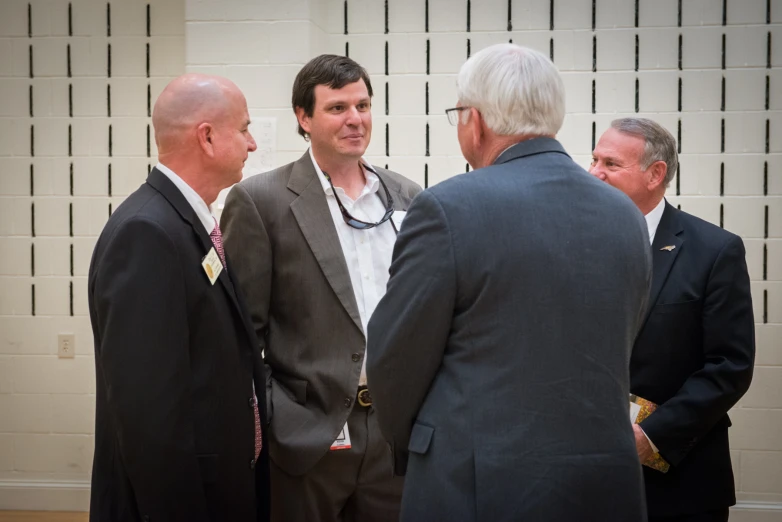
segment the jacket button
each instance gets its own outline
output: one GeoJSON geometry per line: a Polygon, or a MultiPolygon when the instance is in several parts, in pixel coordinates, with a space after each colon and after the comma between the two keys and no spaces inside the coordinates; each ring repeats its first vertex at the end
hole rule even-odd
{"type": "Polygon", "coordinates": [[[250,397],[248,400],[248,405],[249,403],[250,408],[254,408],[255,404],[255,399],[254,397],[250,397]]]}
{"type": "Polygon", "coordinates": [[[361,355],[357,353],[353,353],[355,354],[352,354],[352,360],[353,362],[357,362],[361,360],[361,355]]]}
{"type": "Polygon", "coordinates": [[[346,397],[344,401],[345,407],[348,408],[352,405],[352,398],[348,397],[346,397]]]}
{"type": "Polygon", "coordinates": [[[256,460],[254,458],[250,460],[250,464],[249,465],[250,469],[254,469],[256,464],[256,460]]]}

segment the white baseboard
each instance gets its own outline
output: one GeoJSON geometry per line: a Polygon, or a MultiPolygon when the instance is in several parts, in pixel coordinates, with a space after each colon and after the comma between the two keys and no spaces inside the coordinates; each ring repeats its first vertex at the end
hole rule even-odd
{"type": "Polygon", "coordinates": [[[90,486],[89,481],[46,481],[24,480],[0,480],[0,510],[24,510],[85,512],[89,510],[90,486]]]}

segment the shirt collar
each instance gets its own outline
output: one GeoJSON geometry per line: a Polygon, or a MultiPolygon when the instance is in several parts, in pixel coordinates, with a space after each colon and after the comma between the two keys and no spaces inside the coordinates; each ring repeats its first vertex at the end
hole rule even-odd
{"type": "MultiPolygon", "coordinates": [[[[379,179],[375,169],[362,157],[359,164],[363,167],[365,174],[366,184],[359,198],[367,194],[376,193],[379,188],[379,179]]],[[[326,195],[333,195],[331,185],[316,161],[313,154],[311,147],[309,149],[309,154],[320,182],[326,195]]],[[[340,187],[335,188],[342,193],[340,194],[344,196],[344,190],[340,187]]]]}
{"type": "Polygon", "coordinates": [[[215,219],[207,205],[198,193],[191,187],[180,177],[169,168],[159,162],[155,167],[173,182],[183,195],[193,209],[209,235],[212,232],[216,223],[215,219]]]}
{"type": "Polygon", "coordinates": [[[665,204],[666,202],[665,198],[662,198],[655,208],[644,216],[646,221],[649,233],[650,243],[653,243],[654,238],[665,208],[665,204]]]}

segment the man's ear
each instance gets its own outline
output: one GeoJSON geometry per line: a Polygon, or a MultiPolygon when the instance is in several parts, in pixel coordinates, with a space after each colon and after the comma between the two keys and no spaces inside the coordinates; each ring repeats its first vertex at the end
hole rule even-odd
{"type": "Polygon", "coordinates": [[[214,149],[214,128],[210,123],[204,122],[199,125],[196,131],[199,144],[206,155],[213,158],[215,154],[214,149]]]}
{"type": "Polygon", "coordinates": [[[301,127],[307,134],[311,134],[310,127],[310,116],[307,115],[303,107],[296,107],[295,112],[298,122],[301,127]]]}
{"type": "Polygon", "coordinates": [[[476,151],[480,150],[486,135],[486,124],[480,112],[472,106],[469,110],[469,119],[467,123],[471,132],[471,138],[476,151]]]}
{"type": "Polygon", "coordinates": [[[651,164],[647,170],[649,176],[647,184],[648,190],[652,191],[663,185],[667,172],[667,165],[664,161],[660,160],[651,164]]]}

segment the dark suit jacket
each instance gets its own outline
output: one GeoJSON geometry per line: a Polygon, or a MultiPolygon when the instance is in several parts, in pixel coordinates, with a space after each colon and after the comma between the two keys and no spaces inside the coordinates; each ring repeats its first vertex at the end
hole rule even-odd
{"type": "MultiPolygon", "coordinates": [[[[326,453],[345,423],[353,407],[365,350],[365,338],[346,262],[323,189],[308,151],[298,160],[273,171],[254,176],[236,185],[229,193],[221,219],[226,249],[233,259],[234,274],[247,299],[250,313],[267,365],[267,397],[270,423],[269,435],[271,459],[290,475],[303,475],[326,453]]],[[[405,210],[420,187],[399,174],[375,167],[377,173],[387,185],[396,210],[405,210]]],[[[386,198],[382,188],[378,195],[386,198]]]]}
{"type": "Polygon", "coordinates": [[[628,416],[629,355],[642,320],[652,275],[648,236],[643,216],[627,196],[594,178],[574,163],[555,139],[539,138],[519,143],[502,154],[492,166],[451,178],[419,194],[411,205],[395,246],[388,290],[370,319],[367,369],[379,423],[395,454],[398,473],[408,461],[402,507],[404,521],[645,521],[642,476],[628,416]]]}
{"type": "Polygon", "coordinates": [[[743,243],[738,236],[666,204],[652,247],[654,270],[649,314],[636,342],[631,361],[631,392],[662,405],[640,425],[672,466],[667,475],[644,467],[648,508],[651,516],[665,516],[709,511],[735,504],[734,481],[728,444],[729,410],[748,389],[752,375],[755,349],[753,312],[743,243]],[[667,246],[673,246],[673,250],[660,250],[667,246]]]}
{"type": "MultiPolygon", "coordinates": [[[[224,270],[215,284],[211,285],[200,262],[213,245],[200,220],[181,192],[165,175],[155,169],[142,186],[113,213],[96,244],[89,273],[89,305],[94,337],[97,380],[96,428],[90,515],[92,521],[259,521],[268,519],[268,463],[266,450],[252,467],[254,453],[253,379],[255,336],[229,272],[224,270]]],[[[257,365],[254,375],[260,406],[265,406],[263,365],[257,365]]]]}

